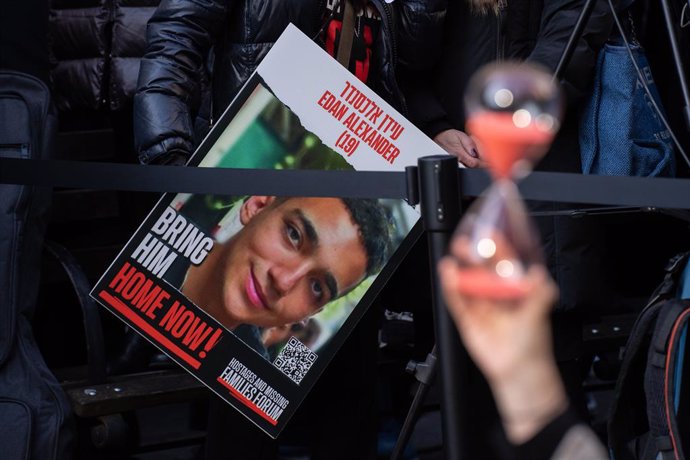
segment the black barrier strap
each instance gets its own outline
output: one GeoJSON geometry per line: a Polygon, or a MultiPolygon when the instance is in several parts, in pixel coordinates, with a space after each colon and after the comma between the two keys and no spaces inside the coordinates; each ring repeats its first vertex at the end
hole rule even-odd
{"type": "Polygon", "coordinates": [[[0,158],[0,183],[106,190],[218,194],[225,195],[326,196],[360,198],[405,198],[407,194],[404,173],[304,170],[267,170],[165,166],[49,160],[32,160],[0,158]]]}
{"type": "Polygon", "coordinates": [[[578,174],[534,172],[520,184],[520,190],[524,198],[532,200],[540,200],[573,203],[582,203],[621,206],[653,207],[671,209],[690,209],[690,179],[583,175],[578,174]]]}
{"type": "MultiPolygon", "coordinates": [[[[406,199],[408,195],[406,173],[398,172],[295,170],[268,170],[182,167],[50,160],[39,160],[0,158],[0,183],[21,184],[104,190],[204,193],[235,195],[325,196],[363,198],[391,198],[406,199]]],[[[645,178],[635,177],[592,176],[575,174],[534,172],[519,184],[524,199],[618,206],[652,207],[670,209],[690,209],[690,179],[645,178]]],[[[489,177],[483,170],[459,169],[462,197],[477,197],[489,184],[489,177]]]]}

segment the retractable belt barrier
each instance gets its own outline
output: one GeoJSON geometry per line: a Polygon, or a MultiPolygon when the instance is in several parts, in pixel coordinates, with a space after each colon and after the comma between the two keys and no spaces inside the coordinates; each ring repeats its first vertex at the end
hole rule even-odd
{"type": "Polygon", "coordinates": [[[148,165],[52,160],[0,159],[0,183],[25,184],[71,188],[130,191],[194,193],[232,195],[323,196],[361,198],[407,198],[405,173],[301,170],[242,169],[148,165]]]}
{"type": "MultiPolygon", "coordinates": [[[[0,158],[0,183],[104,190],[200,193],[232,195],[322,196],[361,198],[397,198],[416,203],[416,184],[408,184],[417,174],[401,172],[241,169],[103,163],[57,160],[39,160],[0,158]]],[[[534,172],[518,184],[524,199],[574,203],[648,207],[666,209],[690,209],[690,179],[597,176],[563,173],[534,172]]],[[[467,197],[477,196],[490,184],[486,171],[459,168],[460,195],[467,197]]]]}

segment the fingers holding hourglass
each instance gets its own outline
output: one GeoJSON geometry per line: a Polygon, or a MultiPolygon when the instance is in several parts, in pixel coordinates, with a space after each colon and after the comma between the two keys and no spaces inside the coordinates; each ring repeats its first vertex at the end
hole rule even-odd
{"type": "Polygon", "coordinates": [[[520,259],[519,255],[499,231],[490,231],[481,237],[474,240],[462,235],[454,239],[451,246],[450,254],[457,267],[460,274],[456,287],[466,295],[473,297],[483,297],[495,300],[504,300],[509,301],[524,296],[527,289],[525,278],[527,268],[520,259]]]}
{"type": "Polygon", "coordinates": [[[498,379],[505,378],[524,369],[523,365],[541,354],[551,352],[551,341],[549,323],[549,314],[559,291],[542,265],[532,266],[520,281],[520,288],[513,290],[511,297],[488,297],[477,291],[466,289],[468,282],[467,271],[462,269],[453,256],[446,256],[439,264],[438,269],[444,296],[451,316],[459,330],[464,343],[476,363],[487,377],[498,379]]]}

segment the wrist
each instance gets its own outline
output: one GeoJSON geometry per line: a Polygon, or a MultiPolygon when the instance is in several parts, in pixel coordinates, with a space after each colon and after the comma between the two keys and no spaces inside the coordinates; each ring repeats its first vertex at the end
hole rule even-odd
{"type": "Polygon", "coordinates": [[[436,120],[426,122],[423,127],[422,130],[429,138],[434,139],[443,132],[454,128],[452,124],[445,118],[441,118],[436,120]]]}
{"type": "Polygon", "coordinates": [[[568,408],[568,400],[555,363],[551,360],[541,360],[523,367],[511,375],[505,375],[500,379],[490,383],[507,436],[513,444],[519,444],[528,440],[551,421],[563,413],[568,408]]]}

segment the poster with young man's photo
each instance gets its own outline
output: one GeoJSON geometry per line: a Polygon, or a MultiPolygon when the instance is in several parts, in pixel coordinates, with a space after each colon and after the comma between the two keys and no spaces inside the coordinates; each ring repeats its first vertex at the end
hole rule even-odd
{"type": "MultiPolygon", "coordinates": [[[[418,231],[412,232],[419,214],[403,201],[333,197],[292,197],[287,190],[284,196],[238,196],[191,194],[165,194],[93,289],[92,296],[273,437],[277,436],[362,315],[418,231]]],[[[191,158],[190,166],[267,169],[339,169],[400,171],[416,162],[418,156],[440,153],[439,148],[385,102],[295,28],[290,25],[191,158]]]]}

